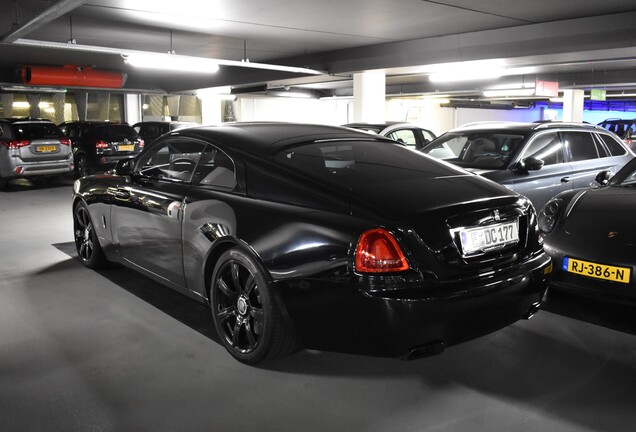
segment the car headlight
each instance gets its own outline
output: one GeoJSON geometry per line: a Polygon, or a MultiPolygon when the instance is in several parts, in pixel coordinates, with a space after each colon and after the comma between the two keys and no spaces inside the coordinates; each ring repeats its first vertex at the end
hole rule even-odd
{"type": "Polygon", "coordinates": [[[562,211],[563,203],[561,199],[556,198],[551,200],[545,205],[543,209],[539,215],[538,222],[539,229],[541,233],[546,234],[552,232],[555,226],[562,211]]]}

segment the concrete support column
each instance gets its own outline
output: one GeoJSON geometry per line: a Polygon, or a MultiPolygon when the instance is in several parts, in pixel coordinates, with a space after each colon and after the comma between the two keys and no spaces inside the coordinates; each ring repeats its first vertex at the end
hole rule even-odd
{"type": "Polygon", "coordinates": [[[110,93],[102,92],[97,94],[97,118],[91,119],[92,120],[110,120],[110,93]]]}
{"type": "Polygon", "coordinates": [[[125,106],[125,121],[131,125],[142,121],[142,112],[141,95],[137,94],[126,94],[124,102],[125,106]]]}
{"type": "Polygon", "coordinates": [[[179,112],[180,100],[180,96],[168,96],[167,99],[168,108],[170,119],[171,120],[175,121],[179,120],[179,112]]]}
{"type": "Polygon", "coordinates": [[[574,89],[565,89],[563,96],[563,122],[583,122],[584,95],[584,90],[574,89]]]}
{"type": "Polygon", "coordinates": [[[65,107],[66,93],[56,93],[52,95],[52,101],[55,114],[55,124],[59,124],[65,121],[65,107]]]}
{"type": "Polygon", "coordinates": [[[41,111],[39,105],[41,101],[41,95],[39,94],[27,94],[27,101],[29,102],[30,106],[30,111],[29,116],[33,118],[40,118],[41,116],[41,111]]]}
{"type": "Polygon", "coordinates": [[[88,93],[79,91],[74,94],[78,113],[79,120],[83,121],[87,120],[87,111],[88,93]]]}
{"type": "Polygon", "coordinates": [[[9,93],[4,93],[0,94],[0,101],[2,105],[3,111],[3,117],[12,117],[13,115],[13,94],[9,93]]]}
{"type": "Polygon", "coordinates": [[[354,97],[353,104],[353,122],[380,123],[385,121],[386,78],[386,73],[382,70],[375,70],[373,71],[367,71],[360,73],[355,73],[353,76],[354,85],[353,90],[354,97]]]}
{"type": "Polygon", "coordinates": [[[199,97],[201,104],[201,119],[202,125],[218,125],[223,121],[222,102],[218,95],[204,94],[199,97]]]}

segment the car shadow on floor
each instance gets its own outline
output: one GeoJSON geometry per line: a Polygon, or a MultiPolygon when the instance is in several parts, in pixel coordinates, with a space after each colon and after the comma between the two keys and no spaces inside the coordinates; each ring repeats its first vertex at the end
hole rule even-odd
{"type": "Polygon", "coordinates": [[[53,178],[42,178],[34,177],[28,179],[24,178],[9,180],[4,189],[0,189],[0,193],[8,193],[19,192],[28,190],[67,187],[72,186],[75,179],[76,179],[76,175],[74,173],[65,176],[53,178]]]}
{"type": "Polygon", "coordinates": [[[636,321],[634,317],[636,310],[636,304],[621,304],[590,297],[580,296],[553,289],[550,289],[543,309],[554,313],[601,326],[629,334],[636,335],[636,321]]]}
{"type": "MultiPolygon", "coordinates": [[[[220,344],[210,313],[209,308],[205,305],[189,298],[139,273],[125,267],[113,263],[112,266],[105,269],[96,270],[99,274],[120,287],[177,320],[220,344]]],[[[79,263],[74,242],[53,244],[54,247],[68,255],[79,263]]]]}
{"type": "MultiPolygon", "coordinates": [[[[264,366],[261,370],[290,375],[373,379],[379,381],[396,379],[417,382],[421,390],[416,401],[434,397],[446,397],[450,394],[462,396],[468,389],[491,400],[508,401],[517,409],[526,410],[548,418],[561,418],[586,430],[609,431],[620,430],[627,424],[634,424],[636,416],[632,409],[636,404],[636,365],[633,361],[634,348],[632,335],[607,330],[595,325],[556,315],[557,306],[573,311],[571,300],[560,306],[555,297],[550,302],[551,312],[541,312],[530,321],[523,321],[486,336],[450,348],[441,355],[411,362],[389,359],[306,350],[264,366]]],[[[98,273],[118,286],[219,344],[207,307],[124,267],[114,266],[98,273]]],[[[474,418],[457,413],[451,426],[445,430],[475,430],[470,423],[474,418]]],[[[77,261],[73,241],[53,245],[77,261]]],[[[592,322],[598,320],[596,315],[579,314],[579,318],[592,322]]]]}

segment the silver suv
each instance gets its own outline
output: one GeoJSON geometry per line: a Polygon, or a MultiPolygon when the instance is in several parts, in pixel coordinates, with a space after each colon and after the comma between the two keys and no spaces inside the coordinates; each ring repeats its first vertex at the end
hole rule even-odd
{"type": "Polygon", "coordinates": [[[9,179],[24,177],[61,176],[69,173],[74,170],[73,156],[70,139],[66,138],[55,124],[47,120],[31,119],[10,119],[2,118],[0,122],[0,189],[4,189],[9,179]]]}
{"type": "Polygon", "coordinates": [[[422,149],[423,153],[445,160],[503,185],[529,198],[539,212],[550,198],[563,191],[588,187],[600,171],[607,170],[614,173],[634,157],[632,151],[614,134],[600,127],[588,124],[555,122],[541,123],[488,122],[470,124],[450,131],[434,140],[422,149]]]}

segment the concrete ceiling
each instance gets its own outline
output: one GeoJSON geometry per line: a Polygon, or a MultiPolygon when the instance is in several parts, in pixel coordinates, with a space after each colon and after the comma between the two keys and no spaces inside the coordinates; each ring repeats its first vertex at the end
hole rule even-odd
{"type": "Polygon", "coordinates": [[[465,97],[477,97],[483,89],[502,83],[539,80],[559,81],[560,88],[607,88],[609,93],[636,89],[636,3],[632,0],[615,0],[603,2],[596,0],[343,0],[179,0],[88,0],[3,0],[0,26],[0,83],[17,82],[15,70],[23,65],[80,65],[120,71],[127,73],[126,89],[171,92],[186,92],[205,87],[232,86],[238,92],[255,85],[270,88],[302,88],[323,96],[347,96],[352,94],[352,73],[373,69],[386,69],[388,94],[445,93],[465,97]],[[296,66],[326,71],[318,76],[223,65],[216,74],[206,75],[136,69],[124,63],[122,55],[19,45],[22,39],[65,43],[71,39],[82,45],[164,53],[172,50],[181,55],[296,66]],[[498,59],[506,69],[506,76],[496,80],[444,84],[429,82],[430,64],[498,59]]]}

